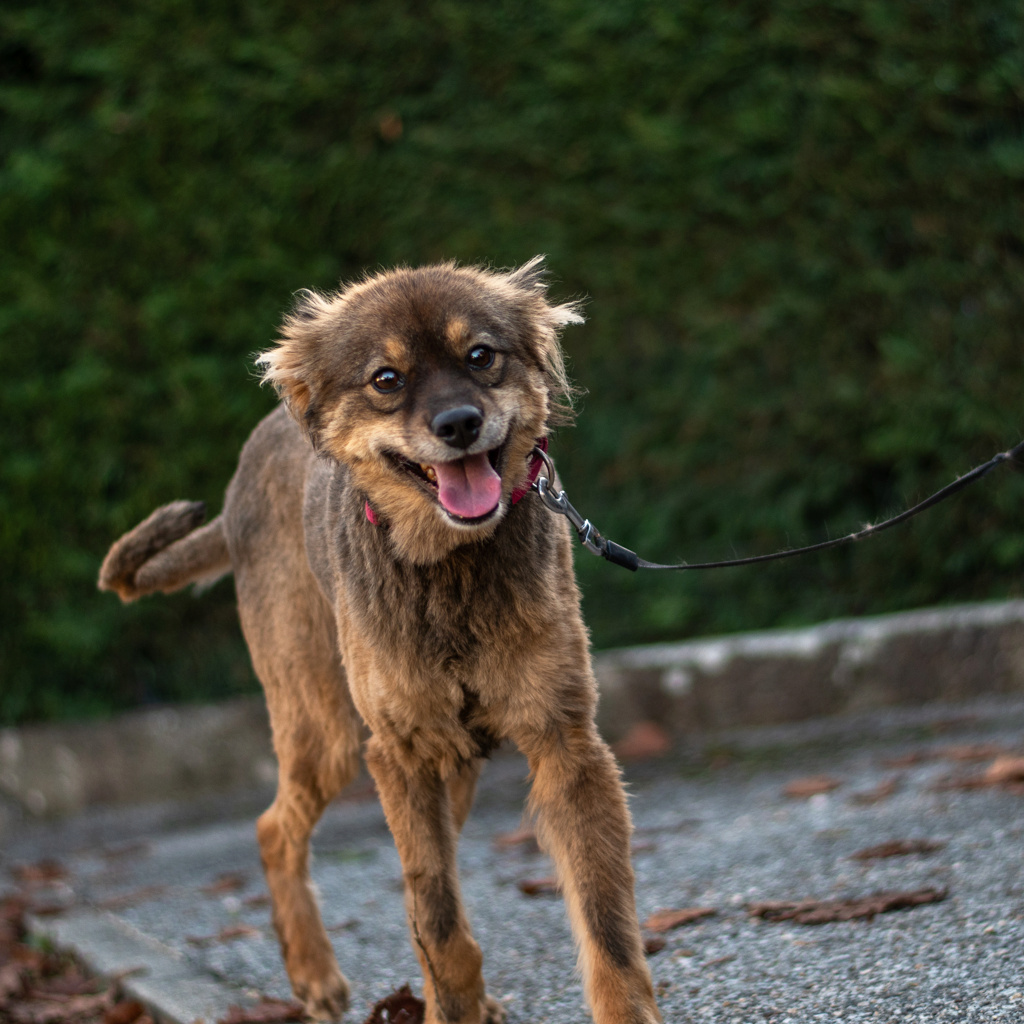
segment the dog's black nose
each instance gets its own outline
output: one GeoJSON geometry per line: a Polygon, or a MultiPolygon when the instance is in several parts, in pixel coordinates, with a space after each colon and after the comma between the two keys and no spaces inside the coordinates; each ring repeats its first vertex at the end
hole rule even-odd
{"type": "Polygon", "coordinates": [[[447,410],[435,416],[431,422],[431,428],[434,434],[452,447],[466,449],[477,440],[483,421],[482,413],[474,406],[464,405],[447,410]]]}

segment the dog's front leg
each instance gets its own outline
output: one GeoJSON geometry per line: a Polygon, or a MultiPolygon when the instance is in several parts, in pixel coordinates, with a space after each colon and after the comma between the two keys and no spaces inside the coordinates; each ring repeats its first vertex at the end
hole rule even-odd
{"type": "Polygon", "coordinates": [[[519,742],[530,764],[533,781],[530,803],[537,816],[541,843],[556,863],[570,917],[579,946],[585,989],[596,1024],[654,1024],[661,1021],[641,943],[635,905],[634,876],[630,859],[631,822],[617,765],[608,747],[599,737],[589,719],[572,726],[554,725],[543,733],[519,742]]]}
{"type": "Polygon", "coordinates": [[[413,944],[422,969],[427,1010],[424,1024],[501,1024],[505,1016],[502,1006],[485,993],[480,949],[473,938],[462,907],[457,874],[456,837],[448,786],[434,765],[423,764],[412,770],[392,756],[385,743],[375,736],[367,744],[366,762],[374,780],[402,862],[407,914],[413,944]]]}

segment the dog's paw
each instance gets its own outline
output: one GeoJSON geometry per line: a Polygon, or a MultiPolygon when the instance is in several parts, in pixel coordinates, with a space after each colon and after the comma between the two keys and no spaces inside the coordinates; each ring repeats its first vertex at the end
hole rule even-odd
{"type": "Polygon", "coordinates": [[[349,1006],[350,991],[348,983],[336,966],[329,977],[293,986],[295,996],[303,1004],[307,1017],[320,1021],[339,1021],[349,1006]]]}
{"type": "Polygon", "coordinates": [[[506,1011],[504,1006],[493,997],[489,995],[485,995],[481,1005],[481,1024],[504,1024],[506,1017],[506,1011]]]}

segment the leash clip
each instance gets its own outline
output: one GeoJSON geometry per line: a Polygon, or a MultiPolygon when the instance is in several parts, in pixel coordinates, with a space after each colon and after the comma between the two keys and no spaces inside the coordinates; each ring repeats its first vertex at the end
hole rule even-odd
{"type": "Polygon", "coordinates": [[[533,454],[540,457],[544,467],[544,474],[537,477],[532,486],[539,496],[542,502],[550,511],[566,516],[575,528],[584,547],[593,554],[604,557],[605,553],[604,539],[590,521],[582,516],[569,501],[563,489],[554,494],[554,466],[548,454],[539,448],[535,448],[533,454]]]}
{"type": "Polygon", "coordinates": [[[532,454],[543,463],[544,472],[535,478],[530,488],[538,494],[543,505],[551,511],[567,517],[577,532],[582,545],[590,552],[631,571],[636,571],[640,566],[641,562],[636,553],[603,537],[590,521],[582,516],[569,501],[564,490],[554,493],[555,472],[552,460],[545,451],[536,446],[532,454]]]}

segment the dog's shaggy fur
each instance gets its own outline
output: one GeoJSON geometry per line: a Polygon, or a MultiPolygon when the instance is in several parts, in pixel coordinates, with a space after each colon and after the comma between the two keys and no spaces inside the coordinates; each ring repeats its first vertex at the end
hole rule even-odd
{"type": "Polygon", "coordinates": [[[202,527],[202,506],[182,501],[163,507],[114,544],[103,565],[99,584],[128,600],[234,572],[243,631],[268,701],[280,774],[276,799],[258,821],[258,837],[283,955],[295,993],[314,1017],[339,1017],[349,997],[310,889],[309,836],[326,805],[358,772],[361,719],[371,733],[364,750],[403,864],[409,926],[423,974],[428,1024],[477,1024],[504,1020],[502,1005],[485,992],[480,953],[463,910],[456,871],[456,839],[470,807],[482,759],[502,739],[513,739],[528,760],[540,840],[556,861],[579,950],[586,989],[597,1024],[651,1024],[659,1020],[636,920],[629,842],[631,826],[617,765],[594,728],[596,690],[574,577],[568,525],[545,510],[534,493],[512,501],[529,476],[531,451],[553,418],[564,415],[569,397],[557,332],[580,318],[574,306],[548,302],[539,258],[510,273],[443,265],[381,273],[329,295],[303,292],[277,343],[259,362],[284,404],[258,425],[244,447],[219,517],[202,527]]]}

